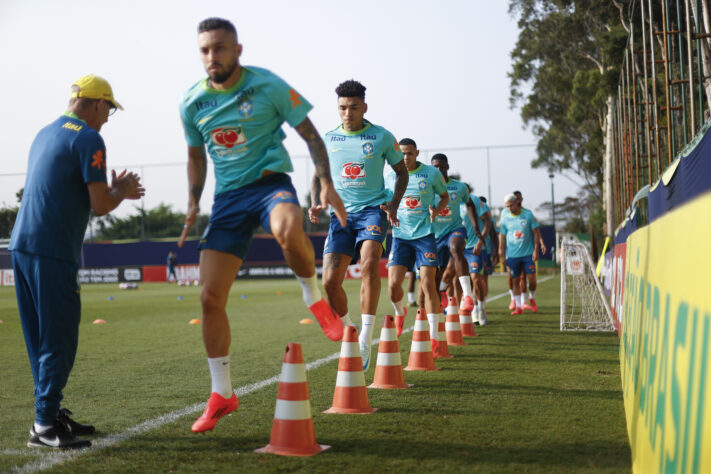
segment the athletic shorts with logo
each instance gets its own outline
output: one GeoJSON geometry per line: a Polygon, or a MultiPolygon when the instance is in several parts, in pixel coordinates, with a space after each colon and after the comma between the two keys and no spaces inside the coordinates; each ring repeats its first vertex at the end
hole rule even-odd
{"type": "Polygon", "coordinates": [[[437,267],[439,263],[437,255],[436,244],[433,233],[413,240],[407,240],[394,237],[387,266],[397,265],[401,265],[409,269],[414,267],[418,269],[422,266],[432,266],[437,267]]]}
{"type": "Polygon", "coordinates": [[[283,173],[274,173],[240,188],[215,195],[209,224],[205,231],[198,247],[199,250],[208,249],[220,251],[233,254],[241,259],[245,259],[254,232],[260,225],[271,234],[270,223],[270,213],[276,205],[285,202],[300,206],[295,190],[289,176],[283,173]]]}
{"type": "Polygon", "coordinates": [[[357,252],[362,241],[367,240],[375,240],[384,246],[388,227],[387,214],[378,206],[369,206],[359,211],[348,213],[346,227],[341,226],[336,216],[332,212],[328,235],[324,245],[324,254],[331,253],[338,253],[350,256],[352,258],[357,259],[357,252]]]}
{"type": "Polygon", "coordinates": [[[480,255],[474,255],[473,248],[468,248],[464,250],[464,255],[469,267],[470,274],[482,274],[491,275],[493,272],[493,267],[490,255],[486,249],[482,249],[480,255]]]}
{"type": "Polygon", "coordinates": [[[456,237],[461,237],[465,242],[467,238],[466,230],[464,227],[460,227],[442,236],[436,240],[437,251],[440,267],[444,269],[448,265],[451,255],[449,247],[451,240],[456,237]]]}
{"type": "Polygon", "coordinates": [[[519,277],[523,271],[527,274],[536,274],[536,267],[531,255],[522,257],[510,257],[506,259],[506,263],[509,269],[510,273],[513,278],[519,277]]]}

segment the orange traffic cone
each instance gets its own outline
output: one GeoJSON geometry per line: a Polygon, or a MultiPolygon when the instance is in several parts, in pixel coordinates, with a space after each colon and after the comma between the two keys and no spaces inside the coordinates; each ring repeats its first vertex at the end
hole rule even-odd
{"type": "Polygon", "coordinates": [[[345,326],[339,361],[337,378],[332,407],[323,412],[330,414],[369,414],[377,410],[369,405],[361,356],[359,347],[357,330],[355,326],[345,326]]]}
{"type": "Polygon", "coordinates": [[[467,337],[477,337],[478,335],[475,330],[471,314],[471,311],[466,311],[460,308],[459,315],[462,336],[467,337]]]}
{"type": "Polygon", "coordinates": [[[445,330],[445,321],[439,321],[438,326],[437,339],[439,343],[438,350],[438,354],[433,358],[452,358],[453,356],[449,353],[448,349],[448,345],[445,330]]]}
{"type": "Polygon", "coordinates": [[[282,369],[279,379],[278,393],[270,441],[267,446],[254,450],[258,453],[268,453],[289,456],[312,456],[331,447],[327,445],[320,445],[316,441],[303,356],[300,343],[288,343],[286,349],[282,369]]]}
{"type": "Polygon", "coordinates": [[[466,345],[463,340],[460,326],[458,310],[457,310],[455,298],[450,298],[449,304],[447,308],[446,322],[445,326],[446,330],[446,335],[448,344],[454,346],[466,345]]]}
{"type": "Polygon", "coordinates": [[[413,386],[404,382],[404,375],[401,363],[400,351],[393,316],[385,315],[383,326],[381,330],[379,346],[374,378],[373,383],[367,388],[394,389],[404,389],[413,386]]]}
{"type": "Polygon", "coordinates": [[[429,325],[425,314],[423,310],[418,310],[413,333],[411,349],[407,367],[403,370],[412,371],[425,371],[440,370],[434,365],[429,330],[429,325]]]}

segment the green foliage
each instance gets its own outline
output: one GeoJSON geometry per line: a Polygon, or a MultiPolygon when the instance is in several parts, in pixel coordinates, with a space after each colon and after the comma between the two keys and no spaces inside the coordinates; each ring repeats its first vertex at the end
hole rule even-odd
{"type": "MultiPolygon", "coordinates": [[[[566,473],[631,472],[631,459],[620,383],[619,340],[616,334],[566,333],[559,332],[559,279],[541,280],[536,295],[540,313],[509,316],[506,277],[491,277],[491,296],[505,294],[488,305],[490,324],[477,330],[481,337],[466,339],[467,346],[449,347],[454,358],[435,362],[442,370],[431,372],[405,372],[405,380],[415,386],[406,390],[367,390],[371,406],[380,409],[372,415],[328,415],[321,413],[332,404],[339,357],[306,373],[317,441],[332,446],[330,450],[307,459],[255,454],[253,450],[269,443],[278,383],[286,342],[300,342],[306,363],[339,353],[340,345],[324,338],[317,324],[301,325],[298,320],[310,316],[302,301],[299,285],[292,280],[236,280],[226,307],[232,329],[232,382],[238,389],[275,376],[274,381],[240,396],[240,409],[220,421],[215,430],[203,436],[189,430],[211,390],[200,327],[187,322],[200,314],[200,287],[185,288],[162,283],[140,284],[140,290],[118,291],[116,285],[82,285],[82,318],[77,359],[62,400],[79,421],[95,423],[99,433],[90,437],[100,448],[70,455],[25,448],[33,416],[32,382],[12,288],[0,287],[0,313],[5,321],[0,332],[0,358],[3,369],[0,428],[0,471],[29,470],[29,463],[54,462],[48,472],[298,472],[321,473],[346,472],[519,472],[566,473]],[[181,414],[151,428],[151,421],[180,410],[181,414]],[[107,324],[91,325],[95,318],[105,319],[107,324]]],[[[358,314],[360,280],[345,280],[351,314],[358,314]]],[[[406,366],[413,332],[405,332],[400,338],[401,359],[406,366]]],[[[386,292],[381,292],[378,326],[390,306],[386,292]]],[[[365,372],[366,383],[373,381],[374,367],[365,372]]],[[[414,318],[409,313],[405,324],[412,326],[414,318]]]]}
{"type": "MultiPolygon", "coordinates": [[[[96,239],[103,240],[143,239],[176,238],[181,234],[186,214],[173,211],[171,206],[162,203],[153,209],[143,210],[136,205],[136,214],[123,218],[119,218],[109,215],[91,218],[96,231],[96,239]]],[[[197,224],[191,228],[191,235],[199,236],[208,224],[209,216],[199,214],[197,224]]]]}
{"type": "MultiPolygon", "coordinates": [[[[10,206],[6,207],[0,208],[0,239],[9,239],[19,210],[19,206],[10,206]]],[[[24,188],[20,188],[15,195],[18,203],[20,203],[23,195],[24,188]]]]}

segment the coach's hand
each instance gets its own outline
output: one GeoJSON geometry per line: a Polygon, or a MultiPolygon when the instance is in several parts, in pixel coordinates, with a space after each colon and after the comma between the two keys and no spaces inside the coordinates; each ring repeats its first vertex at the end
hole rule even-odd
{"type": "Polygon", "coordinates": [[[397,214],[397,210],[399,206],[393,205],[393,202],[389,202],[380,205],[380,209],[384,211],[386,214],[391,227],[399,227],[399,220],[397,214]]]}
{"type": "Polygon", "coordinates": [[[335,189],[331,180],[320,178],[321,189],[320,196],[321,206],[326,207],[329,205],[333,208],[334,213],[342,227],[346,228],[347,222],[347,213],[344,205],[340,197],[335,189]]]}
{"type": "Polygon", "coordinates": [[[188,235],[189,231],[192,226],[196,221],[199,211],[199,205],[191,201],[188,204],[188,208],[183,228],[183,230],[177,243],[178,247],[182,247],[188,235]]]}

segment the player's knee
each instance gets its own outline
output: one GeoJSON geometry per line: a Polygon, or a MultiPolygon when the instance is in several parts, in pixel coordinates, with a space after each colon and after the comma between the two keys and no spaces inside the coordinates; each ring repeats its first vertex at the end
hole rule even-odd
{"type": "Polygon", "coordinates": [[[201,293],[201,303],[203,310],[204,314],[210,314],[216,311],[220,311],[224,310],[226,302],[224,297],[217,292],[208,287],[204,286],[201,293]]]}
{"type": "Polygon", "coordinates": [[[370,257],[365,258],[361,258],[360,264],[361,268],[362,276],[365,278],[373,276],[378,276],[376,272],[378,272],[379,268],[379,259],[370,257]]]}
{"type": "Polygon", "coordinates": [[[330,298],[338,292],[341,288],[341,284],[336,278],[328,277],[324,277],[322,283],[325,291],[330,298]]]}

